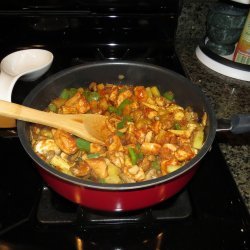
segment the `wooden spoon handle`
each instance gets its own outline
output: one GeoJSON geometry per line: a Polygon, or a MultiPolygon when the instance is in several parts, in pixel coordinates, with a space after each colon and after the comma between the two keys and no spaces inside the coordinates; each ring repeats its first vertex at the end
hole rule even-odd
{"type": "Polygon", "coordinates": [[[37,110],[27,107],[17,104],[1,100],[0,101],[0,115],[6,116],[7,117],[14,118],[20,120],[29,122],[43,124],[41,125],[53,126],[54,122],[58,123],[58,119],[57,121],[54,113],[51,117],[51,114],[46,112],[37,110]]]}
{"type": "Polygon", "coordinates": [[[90,115],[80,115],[79,117],[74,115],[65,115],[52,113],[41,111],[24,106],[6,101],[0,100],[0,115],[28,122],[36,123],[55,128],[61,129],[69,132],[77,136],[85,139],[89,141],[101,144],[104,144],[101,135],[100,137],[101,132],[98,132],[97,129],[93,129],[92,123],[96,120],[95,116],[90,117],[90,115]]]}

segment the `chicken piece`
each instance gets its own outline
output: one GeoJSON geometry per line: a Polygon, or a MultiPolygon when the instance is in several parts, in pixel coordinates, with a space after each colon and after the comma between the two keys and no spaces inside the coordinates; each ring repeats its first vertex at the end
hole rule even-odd
{"type": "Polygon", "coordinates": [[[143,105],[147,107],[156,111],[160,110],[159,109],[159,107],[157,105],[151,104],[147,102],[142,102],[143,105]]]}
{"type": "Polygon", "coordinates": [[[100,157],[98,158],[87,159],[85,160],[92,170],[94,175],[97,179],[102,179],[107,177],[108,176],[107,165],[104,159],[105,158],[100,157]]]}
{"type": "MultiPolygon", "coordinates": [[[[126,106],[129,106],[132,111],[137,110],[139,107],[139,103],[136,101],[134,101],[130,104],[126,106]]],[[[125,106],[125,108],[126,108],[126,107],[125,106]]]]}
{"type": "Polygon", "coordinates": [[[187,125],[187,129],[179,130],[169,129],[168,131],[174,134],[184,138],[190,138],[195,129],[199,126],[198,125],[194,123],[190,123],[188,124],[187,125]]]}
{"type": "Polygon", "coordinates": [[[173,103],[167,107],[167,111],[170,112],[184,111],[184,109],[180,106],[176,104],[173,103]]]}
{"type": "Polygon", "coordinates": [[[136,98],[139,102],[142,101],[146,101],[148,97],[148,94],[144,86],[136,86],[134,89],[134,94],[136,98]]]}
{"type": "Polygon", "coordinates": [[[161,131],[162,127],[162,123],[158,120],[157,120],[153,122],[152,123],[150,126],[151,129],[156,135],[161,131]]]}
{"type": "Polygon", "coordinates": [[[71,106],[67,107],[66,106],[62,106],[61,109],[59,109],[58,113],[67,114],[77,114],[78,112],[76,107],[75,106],[71,106]]]}
{"type": "Polygon", "coordinates": [[[109,96],[107,99],[109,100],[114,104],[116,104],[116,102],[118,94],[118,90],[117,86],[112,86],[110,95],[109,96]]]}
{"type": "Polygon", "coordinates": [[[194,153],[189,145],[184,145],[182,146],[181,146],[177,149],[175,153],[175,157],[176,157],[178,161],[185,161],[189,160],[193,158],[195,154],[194,153]]]}
{"type": "Polygon", "coordinates": [[[139,181],[143,181],[145,178],[145,174],[142,168],[136,165],[134,165],[130,167],[126,166],[123,168],[124,172],[124,174],[128,176],[130,178],[137,182],[139,181]]]}
{"type": "Polygon", "coordinates": [[[158,177],[159,177],[157,173],[157,170],[155,169],[151,169],[146,173],[145,180],[149,180],[154,179],[158,177]]]}
{"type": "Polygon", "coordinates": [[[147,118],[141,118],[141,119],[135,122],[135,127],[138,129],[142,129],[146,130],[149,126],[151,123],[151,121],[147,118]]]}
{"type": "Polygon", "coordinates": [[[191,138],[189,138],[177,137],[177,144],[179,145],[190,144],[191,142],[191,138]]]}
{"type": "Polygon", "coordinates": [[[173,144],[169,143],[165,143],[167,144],[164,144],[162,148],[167,148],[171,150],[172,151],[176,151],[177,150],[177,146],[173,144]]]}
{"type": "Polygon", "coordinates": [[[179,163],[176,158],[172,157],[172,158],[166,160],[162,160],[161,163],[161,167],[160,165],[161,169],[162,175],[165,175],[169,173],[168,168],[170,166],[179,166],[179,163]]]}
{"type": "Polygon", "coordinates": [[[128,144],[136,144],[138,142],[136,137],[135,137],[134,133],[126,133],[125,137],[125,141],[126,140],[128,144]]]}
{"type": "Polygon", "coordinates": [[[147,103],[155,105],[156,103],[154,98],[150,97],[147,99],[147,103]]]}
{"type": "Polygon", "coordinates": [[[99,101],[99,107],[101,110],[103,112],[107,110],[109,105],[108,104],[107,100],[105,98],[101,98],[99,101]]]}
{"type": "Polygon", "coordinates": [[[172,160],[170,159],[174,158],[174,151],[171,147],[171,150],[168,146],[167,147],[165,143],[163,147],[161,147],[160,154],[161,159],[168,160],[172,160]]]}
{"type": "Polygon", "coordinates": [[[75,138],[69,133],[59,129],[57,130],[53,130],[53,135],[56,145],[64,152],[69,155],[75,154],[74,153],[78,150],[75,138]]]}
{"type": "Polygon", "coordinates": [[[185,116],[184,112],[182,110],[178,110],[180,111],[174,112],[174,120],[177,121],[181,121],[185,116]]]}
{"type": "Polygon", "coordinates": [[[124,151],[124,148],[123,147],[120,139],[119,136],[115,135],[111,137],[110,141],[110,145],[108,147],[108,151],[124,151]]]}
{"type": "Polygon", "coordinates": [[[151,131],[147,132],[147,133],[145,137],[145,141],[143,142],[149,142],[147,143],[151,142],[151,141],[153,137],[153,133],[154,132],[151,131]]]}
{"type": "Polygon", "coordinates": [[[124,173],[120,173],[120,175],[119,176],[124,183],[135,183],[136,181],[125,174],[124,173]]]}
{"type": "Polygon", "coordinates": [[[126,99],[132,96],[132,94],[131,90],[126,90],[122,92],[118,95],[117,102],[117,106],[118,106],[126,99]]]}
{"type": "Polygon", "coordinates": [[[79,92],[78,91],[75,95],[65,102],[65,103],[62,107],[62,111],[64,114],[75,113],[86,113],[90,108],[90,106],[88,102],[84,96],[79,92]]]}
{"type": "Polygon", "coordinates": [[[141,148],[141,152],[146,155],[155,155],[159,154],[161,147],[161,145],[156,143],[150,143],[144,142],[143,144],[142,142],[141,148]]]}
{"type": "Polygon", "coordinates": [[[115,132],[117,127],[117,125],[120,121],[120,120],[114,117],[110,117],[112,118],[106,120],[106,125],[109,131],[111,132],[115,132]]]}
{"type": "Polygon", "coordinates": [[[90,153],[100,153],[101,154],[105,152],[105,147],[99,144],[94,143],[90,143],[90,153]]]}
{"type": "Polygon", "coordinates": [[[135,132],[134,134],[135,128],[135,127],[134,123],[129,123],[128,126],[127,133],[126,131],[125,138],[127,142],[127,144],[136,144],[137,142],[137,138],[135,136],[135,132]]]}
{"type": "Polygon", "coordinates": [[[158,96],[160,97],[156,97],[155,100],[156,104],[161,107],[164,107],[162,106],[166,105],[167,101],[165,100],[167,99],[162,96],[158,96]]]}
{"type": "Polygon", "coordinates": [[[124,165],[130,167],[133,165],[131,161],[131,159],[126,153],[124,156],[124,165]]]}
{"type": "Polygon", "coordinates": [[[63,98],[59,98],[61,97],[55,99],[51,102],[58,108],[59,108],[64,105],[67,100],[63,98]]]}
{"type": "Polygon", "coordinates": [[[135,111],[131,112],[130,116],[131,116],[134,122],[136,122],[143,118],[143,114],[142,110],[136,110],[138,109],[134,110],[135,111]]]}
{"type": "Polygon", "coordinates": [[[157,111],[153,110],[150,110],[147,114],[147,118],[151,119],[151,120],[155,119],[155,116],[156,118],[158,114],[157,111]]]}
{"type": "Polygon", "coordinates": [[[155,142],[162,145],[170,141],[167,139],[169,138],[169,134],[172,135],[174,135],[175,137],[175,135],[162,129],[155,135],[155,142]]]}
{"type": "Polygon", "coordinates": [[[142,144],[144,142],[146,134],[145,133],[142,129],[136,129],[134,132],[134,134],[139,143],[142,144]]]}
{"type": "Polygon", "coordinates": [[[113,152],[108,152],[108,157],[112,163],[116,166],[120,168],[123,166],[124,166],[125,161],[124,157],[124,153],[122,152],[115,152],[111,151],[113,152]]]}
{"type": "Polygon", "coordinates": [[[198,121],[198,114],[192,111],[193,110],[189,107],[188,106],[185,110],[185,118],[190,122],[194,121],[198,121]]]}
{"type": "Polygon", "coordinates": [[[54,138],[53,137],[52,133],[51,128],[47,127],[43,127],[40,131],[40,136],[50,139],[54,138]]]}
{"type": "Polygon", "coordinates": [[[89,102],[90,109],[92,113],[97,113],[101,114],[102,112],[100,109],[98,104],[100,103],[96,100],[93,100],[89,102]]]}
{"type": "Polygon", "coordinates": [[[140,168],[141,167],[142,168],[145,173],[151,166],[151,161],[149,161],[148,157],[144,157],[142,161],[138,164],[140,168]]]}

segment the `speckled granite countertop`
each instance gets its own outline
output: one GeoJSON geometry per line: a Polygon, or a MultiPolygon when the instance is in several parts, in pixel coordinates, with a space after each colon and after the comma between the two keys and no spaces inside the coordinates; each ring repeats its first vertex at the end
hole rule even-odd
{"type": "MultiPolygon", "coordinates": [[[[200,63],[195,54],[195,50],[199,40],[195,40],[185,41],[185,43],[179,42],[176,43],[176,50],[179,58],[187,76],[189,78],[196,84],[200,86],[212,104],[216,114],[217,118],[229,118],[232,114],[246,113],[250,113],[250,82],[247,82],[227,77],[213,71],[201,63],[200,63]]],[[[244,201],[250,213],[250,134],[238,135],[227,134],[218,140],[220,148],[228,165],[238,187],[244,201]]]]}

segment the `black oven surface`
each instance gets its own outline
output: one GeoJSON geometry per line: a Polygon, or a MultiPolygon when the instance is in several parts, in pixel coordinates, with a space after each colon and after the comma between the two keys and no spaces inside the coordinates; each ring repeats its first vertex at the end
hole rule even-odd
{"type": "MultiPolygon", "coordinates": [[[[0,180],[0,249],[126,249],[163,249],[184,250],[188,249],[219,250],[249,250],[250,228],[249,215],[216,141],[211,150],[201,161],[197,174],[183,191],[163,203],[147,209],[125,213],[104,213],[90,210],[72,203],[59,196],[47,187],[35,169],[32,161],[22,147],[14,131],[0,130],[0,142],[2,158],[0,180]]],[[[48,76],[71,66],[101,60],[130,60],[146,62],[162,66],[184,75],[184,72],[175,52],[174,41],[181,2],[173,0],[137,1],[97,0],[89,1],[79,0],[65,1],[61,0],[31,1],[21,1],[9,0],[0,3],[0,21],[2,29],[0,39],[0,59],[17,50],[31,48],[41,48],[49,50],[54,54],[54,61],[49,71],[39,79],[33,82],[26,82],[19,78],[13,90],[12,102],[21,103],[30,90],[48,76]]]]}

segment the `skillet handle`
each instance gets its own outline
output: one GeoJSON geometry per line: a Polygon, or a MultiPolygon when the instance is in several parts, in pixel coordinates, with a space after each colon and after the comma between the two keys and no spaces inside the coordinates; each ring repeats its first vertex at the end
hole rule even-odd
{"type": "Polygon", "coordinates": [[[240,134],[250,132],[250,115],[246,114],[237,114],[239,115],[234,115],[230,118],[232,119],[218,119],[217,122],[217,127],[216,131],[218,132],[229,131],[233,133],[234,134],[240,134]]]}
{"type": "Polygon", "coordinates": [[[235,134],[239,134],[243,133],[250,132],[250,115],[246,115],[240,114],[239,115],[235,115],[231,117],[231,132],[235,134]]]}

